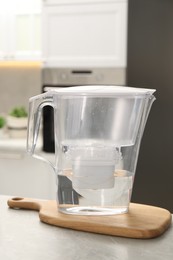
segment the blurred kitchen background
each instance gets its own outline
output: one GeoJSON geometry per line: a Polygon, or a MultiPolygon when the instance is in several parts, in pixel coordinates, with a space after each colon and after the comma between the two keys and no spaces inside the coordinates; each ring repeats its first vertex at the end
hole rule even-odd
{"type": "MultiPolygon", "coordinates": [[[[169,0],[65,0],[0,0],[1,5],[0,16],[0,116],[4,116],[6,120],[11,110],[19,106],[25,107],[28,112],[28,101],[30,97],[45,91],[50,87],[67,87],[72,85],[91,84],[107,84],[124,85],[156,89],[156,101],[153,105],[145,131],[140,151],[133,192],[132,201],[164,207],[173,212],[173,205],[172,201],[173,193],[172,161],[173,127],[171,122],[173,107],[173,53],[172,49],[173,43],[173,1],[169,0]]],[[[6,124],[0,138],[0,194],[48,199],[56,199],[56,185],[54,173],[50,166],[40,161],[30,158],[26,154],[26,132],[21,136],[6,124]]],[[[54,157],[52,139],[52,130],[47,128],[46,132],[41,132],[37,151],[53,161],[54,157]]],[[[47,110],[45,114],[45,125],[51,117],[51,111],[47,110]]]]}

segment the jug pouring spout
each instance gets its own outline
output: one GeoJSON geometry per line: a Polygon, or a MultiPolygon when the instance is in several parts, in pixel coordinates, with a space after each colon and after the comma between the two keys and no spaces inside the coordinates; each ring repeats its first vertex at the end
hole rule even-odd
{"type": "Polygon", "coordinates": [[[141,139],[146,125],[149,114],[154,101],[156,100],[155,96],[152,94],[148,94],[148,96],[146,98],[145,106],[144,110],[143,123],[141,125],[141,139]]]}

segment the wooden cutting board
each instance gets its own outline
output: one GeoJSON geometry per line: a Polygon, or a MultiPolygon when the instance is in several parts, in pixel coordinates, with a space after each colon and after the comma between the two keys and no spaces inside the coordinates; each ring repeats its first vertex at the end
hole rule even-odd
{"type": "Polygon", "coordinates": [[[16,209],[28,209],[35,210],[39,211],[39,216],[41,221],[51,225],[82,231],[104,234],[123,237],[136,238],[153,238],[159,236],[165,232],[168,228],[170,226],[172,217],[170,212],[167,210],[162,208],[139,204],[130,203],[129,212],[125,214],[106,216],[85,216],[69,215],[58,212],[57,205],[56,201],[40,200],[33,199],[27,198],[13,198],[8,201],[8,207],[16,209]]]}

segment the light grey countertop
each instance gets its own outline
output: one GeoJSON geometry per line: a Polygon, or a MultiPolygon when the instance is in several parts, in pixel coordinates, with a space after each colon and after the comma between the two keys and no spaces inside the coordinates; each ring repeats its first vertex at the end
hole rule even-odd
{"type": "Polygon", "coordinates": [[[151,239],[132,239],[102,235],[91,233],[77,231],[51,226],[44,223],[40,222],[38,212],[27,210],[16,210],[8,208],[7,201],[12,196],[0,196],[0,259],[5,260],[55,260],[59,259],[66,260],[82,260],[80,259],[101,260],[105,259],[114,260],[132,260],[136,259],[153,260],[173,260],[173,227],[171,226],[164,234],[157,238],[151,239]]]}

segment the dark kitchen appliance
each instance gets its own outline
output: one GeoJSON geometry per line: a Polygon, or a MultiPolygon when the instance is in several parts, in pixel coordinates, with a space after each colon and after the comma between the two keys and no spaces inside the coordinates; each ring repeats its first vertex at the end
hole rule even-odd
{"type": "Polygon", "coordinates": [[[173,9],[173,0],[129,0],[128,29],[128,47],[127,70],[127,84],[133,87],[147,87],[156,89],[156,101],[152,109],[151,117],[148,120],[142,142],[133,191],[132,201],[134,202],[164,207],[173,212],[173,173],[172,161],[173,133],[173,122],[172,118],[173,106],[173,52],[172,48],[173,44],[173,17],[172,13],[173,9]]]}

